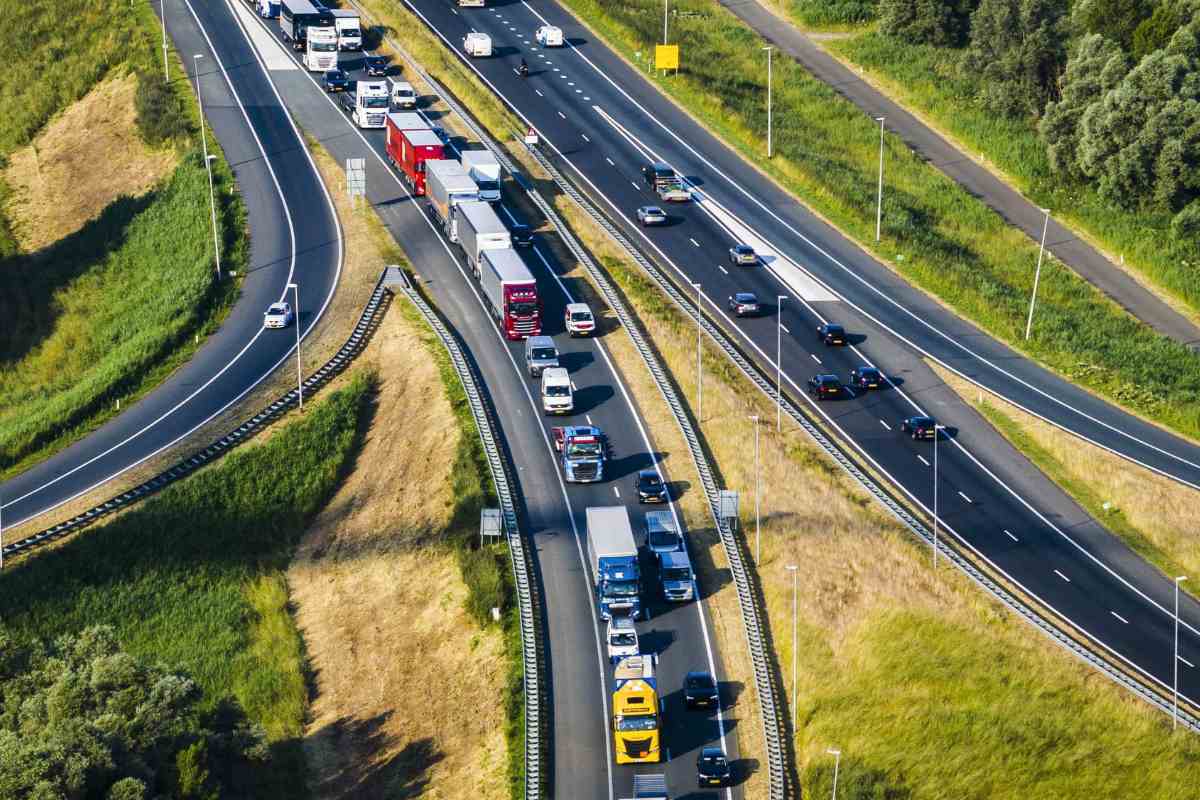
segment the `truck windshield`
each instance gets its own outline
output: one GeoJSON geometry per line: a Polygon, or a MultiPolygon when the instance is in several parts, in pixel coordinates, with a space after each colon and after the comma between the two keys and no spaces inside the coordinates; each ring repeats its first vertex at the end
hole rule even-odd
{"type": "Polygon", "coordinates": [[[616,647],[629,647],[634,646],[638,643],[635,635],[631,633],[618,633],[613,635],[610,639],[611,644],[616,647]]]}
{"type": "Polygon", "coordinates": [[[624,597],[636,597],[639,592],[639,587],[637,581],[607,581],[604,585],[604,593],[607,596],[624,597]]]}
{"type": "Polygon", "coordinates": [[[512,314],[518,316],[531,316],[537,312],[537,304],[533,302],[522,302],[518,301],[510,304],[509,309],[512,314]]]}
{"type": "Polygon", "coordinates": [[[588,443],[574,443],[568,446],[567,455],[570,457],[599,457],[602,455],[601,444],[598,442],[590,442],[588,443]]]}
{"type": "Polygon", "coordinates": [[[350,38],[355,38],[360,37],[360,31],[356,28],[343,28],[339,31],[343,37],[350,38]]]}
{"type": "Polygon", "coordinates": [[[477,185],[481,191],[500,191],[500,185],[498,181],[484,180],[476,180],[477,185]]]}
{"type": "Polygon", "coordinates": [[[583,322],[592,321],[591,313],[587,312],[573,312],[571,315],[571,320],[575,322],[583,322]]]}
{"type": "Polygon", "coordinates": [[[536,360],[547,360],[556,359],[557,355],[555,349],[551,348],[534,348],[532,352],[532,358],[536,360]]]}
{"type": "Polygon", "coordinates": [[[690,581],[691,577],[690,570],[686,568],[674,567],[662,570],[662,579],[666,581],[690,581]]]}
{"type": "Polygon", "coordinates": [[[569,386],[549,385],[544,388],[544,394],[549,397],[562,397],[569,396],[570,392],[569,386]]]}
{"type": "Polygon", "coordinates": [[[369,98],[364,98],[364,104],[367,109],[387,109],[389,106],[387,97],[371,97],[369,98]]]}
{"type": "Polygon", "coordinates": [[[657,729],[657,720],[656,715],[650,714],[651,715],[621,716],[617,716],[617,730],[624,732],[636,732],[653,731],[657,729]]]}
{"type": "Polygon", "coordinates": [[[336,43],[326,43],[310,42],[310,49],[314,52],[336,52],[337,47],[336,43]]]}

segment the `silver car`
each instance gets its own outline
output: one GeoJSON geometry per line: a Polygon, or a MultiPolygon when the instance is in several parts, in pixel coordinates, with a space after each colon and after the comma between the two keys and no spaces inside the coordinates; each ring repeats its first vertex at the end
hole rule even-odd
{"type": "Polygon", "coordinates": [[[729,249],[730,262],[735,265],[754,265],[758,263],[758,255],[750,245],[739,244],[729,249]]]}
{"type": "Polygon", "coordinates": [[[290,325],[294,320],[294,313],[289,303],[283,302],[271,304],[264,314],[263,324],[264,328],[284,328],[290,325]]]}
{"type": "Polygon", "coordinates": [[[668,219],[665,213],[659,206],[645,206],[637,208],[637,217],[639,222],[644,226],[664,224],[668,219]]]}

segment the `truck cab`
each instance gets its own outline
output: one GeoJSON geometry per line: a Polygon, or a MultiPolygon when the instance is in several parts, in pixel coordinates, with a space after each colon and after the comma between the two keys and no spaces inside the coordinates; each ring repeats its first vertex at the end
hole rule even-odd
{"type": "Polygon", "coordinates": [[[533,336],[525,339],[525,360],[530,377],[535,378],[539,377],[544,369],[552,367],[559,367],[558,353],[552,338],[548,336],[533,336]]]}
{"type": "Polygon", "coordinates": [[[361,51],[363,47],[361,20],[357,12],[349,9],[332,9],[331,12],[334,17],[339,49],[343,51],[361,51]]]}
{"type": "Polygon", "coordinates": [[[565,480],[570,483],[595,482],[603,479],[606,450],[604,435],[599,428],[591,426],[567,426],[552,428],[555,449],[559,451],[565,480]]]}
{"type": "Polygon", "coordinates": [[[695,599],[695,584],[694,575],[688,554],[685,549],[658,554],[658,569],[661,588],[664,599],[670,602],[685,602],[695,599]]]}
{"type": "Polygon", "coordinates": [[[389,110],[388,88],[384,81],[360,81],[353,83],[351,90],[343,93],[340,98],[344,108],[356,125],[361,128],[384,128],[389,110]]]}
{"type": "Polygon", "coordinates": [[[472,31],[467,34],[463,41],[464,50],[468,56],[475,57],[490,57],[492,54],[492,42],[491,38],[488,34],[476,31],[472,31]]]}
{"type": "Polygon", "coordinates": [[[541,374],[541,393],[543,410],[547,414],[570,414],[573,410],[573,392],[570,378],[566,369],[561,367],[551,367],[543,370],[541,374]]]}
{"type": "Polygon", "coordinates": [[[645,165],[642,169],[643,176],[649,188],[653,191],[657,192],[660,186],[671,184],[677,180],[677,176],[672,167],[665,163],[659,162],[649,164],[645,165]]]}
{"type": "Polygon", "coordinates": [[[501,199],[501,166],[490,150],[474,150],[461,152],[461,164],[475,182],[479,190],[480,200],[492,203],[498,203],[501,199]]]}
{"type": "Polygon", "coordinates": [[[338,40],[336,28],[331,26],[323,27],[309,27],[306,32],[305,64],[307,69],[314,72],[325,72],[336,68],[338,64],[338,40]]]}
{"type": "Polygon", "coordinates": [[[622,659],[614,671],[614,691],[612,697],[612,724],[616,764],[641,763],[656,763],[661,760],[660,707],[653,658],[647,654],[622,659]]]}

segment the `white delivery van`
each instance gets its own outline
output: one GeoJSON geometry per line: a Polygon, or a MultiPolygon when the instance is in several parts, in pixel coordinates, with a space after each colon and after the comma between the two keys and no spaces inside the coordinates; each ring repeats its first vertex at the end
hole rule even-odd
{"type": "Polygon", "coordinates": [[[392,110],[415,108],[417,103],[417,95],[410,82],[390,79],[390,101],[392,110]]]}
{"type": "Polygon", "coordinates": [[[463,40],[464,51],[470,56],[475,57],[490,57],[492,54],[492,42],[490,36],[486,33],[471,31],[463,40]]]}
{"type": "Polygon", "coordinates": [[[570,414],[573,410],[573,395],[571,383],[567,369],[560,367],[552,367],[541,370],[541,390],[543,410],[547,414],[570,414]]]}
{"type": "Polygon", "coordinates": [[[564,39],[562,29],[555,26],[545,25],[538,28],[535,34],[535,41],[541,46],[545,48],[552,47],[561,47],[564,43],[564,39]]]}

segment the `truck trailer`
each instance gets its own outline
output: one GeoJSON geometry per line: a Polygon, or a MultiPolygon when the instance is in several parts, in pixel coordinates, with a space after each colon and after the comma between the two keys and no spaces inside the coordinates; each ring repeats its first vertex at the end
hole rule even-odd
{"type": "Polygon", "coordinates": [[[423,123],[424,121],[417,114],[389,113],[386,118],[385,151],[390,162],[402,175],[415,196],[422,196],[426,194],[426,184],[425,163],[429,160],[442,160],[444,156],[444,146],[440,138],[426,127],[409,128],[403,126],[408,122],[404,118],[412,117],[423,123]]]}
{"type": "Polygon", "coordinates": [[[457,216],[456,227],[460,245],[466,254],[468,262],[477,279],[480,275],[480,259],[484,251],[511,248],[512,243],[509,231],[489,204],[481,201],[460,203],[452,211],[457,216]]]}
{"type": "Polygon", "coordinates": [[[334,27],[333,16],[326,7],[314,5],[310,0],[281,0],[279,9],[280,29],[285,40],[291,42],[293,49],[298,51],[305,50],[308,27],[334,27]]]}
{"type": "Polygon", "coordinates": [[[344,109],[358,127],[366,129],[384,128],[388,114],[389,104],[388,84],[383,80],[365,81],[360,80],[353,83],[351,89],[341,94],[340,101],[344,109]]]}
{"type": "Polygon", "coordinates": [[[450,159],[438,159],[425,161],[427,194],[436,217],[450,241],[457,242],[456,220],[452,212],[453,207],[461,202],[478,201],[478,190],[475,184],[462,168],[458,161],[450,159]]]}
{"type": "Polygon", "coordinates": [[[358,12],[350,9],[332,9],[331,12],[334,18],[338,39],[339,50],[346,51],[361,51],[363,46],[362,39],[362,23],[358,12]]]}
{"type": "Polygon", "coordinates": [[[588,558],[601,617],[607,621],[615,614],[623,614],[635,617],[641,616],[640,579],[638,552],[627,510],[623,505],[602,507],[587,507],[586,512],[586,531],[588,543],[588,558]]]}
{"type": "Polygon", "coordinates": [[[536,281],[518,254],[512,248],[495,250],[483,250],[479,266],[479,279],[485,297],[504,335],[512,341],[541,334],[541,306],[536,281]]]}
{"type": "Polygon", "coordinates": [[[460,155],[462,165],[478,186],[481,200],[491,203],[498,203],[501,199],[501,166],[492,152],[484,150],[463,151],[460,155]]]}

